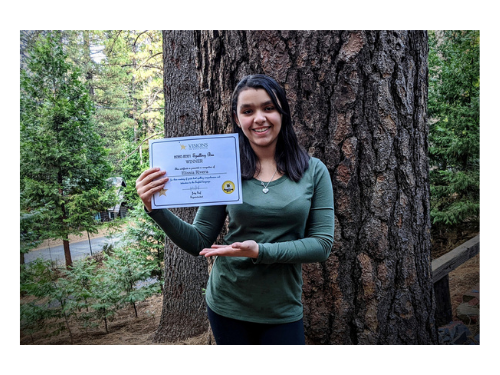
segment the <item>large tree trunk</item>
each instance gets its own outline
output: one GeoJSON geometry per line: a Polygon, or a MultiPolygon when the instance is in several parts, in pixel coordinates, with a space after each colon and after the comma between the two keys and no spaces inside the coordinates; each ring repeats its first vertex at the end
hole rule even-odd
{"type": "MultiPolygon", "coordinates": [[[[330,80],[321,96],[325,97],[325,119],[319,124],[315,121],[313,132],[322,135],[309,144],[330,169],[334,183],[336,218],[336,239],[332,255],[325,264],[304,266],[305,281],[304,292],[309,342],[355,344],[424,344],[437,342],[434,318],[434,304],[430,262],[430,219],[426,113],[427,105],[427,36],[425,32],[347,32],[336,34],[330,80]]],[[[314,101],[301,99],[304,119],[317,117],[314,101]]],[[[317,73],[310,69],[308,80],[322,84],[321,71],[317,73]]]]}
{"type": "MultiPolygon", "coordinates": [[[[160,324],[154,336],[154,342],[173,342],[201,334],[207,331],[208,323],[206,316],[206,307],[203,294],[208,278],[207,261],[202,257],[193,257],[177,247],[167,239],[164,259],[165,263],[165,282],[163,294],[163,306],[160,324]]],[[[199,93],[195,65],[195,50],[194,35],[192,31],[163,31],[164,79],[165,113],[165,137],[176,137],[200,134],[200,108],[199,93]]],[[[171,210],[179,217],[189,223],[193,221],[196,211],[195,207],[171,210]]]]}
{"type": "Polygon", "coordinates": [[[426,344],[437,342],[434,314],[435,305],[431,280],[429,194],[426,111],[427,101],[427,34],[423,31],[360,31],[204,31],[195,33],[199,52],[197,62],[200,80],[203,131],[208,134],[230,132],[230,95],[237,82],[246,74],[263,73],[272,76],[286,88],[299,140],[309,153],[325,162],[332,176],[335,202],[335,243],[330,257],[325,263],[303,265],[306,339],[308,343],[331,344],[426,344]]]}

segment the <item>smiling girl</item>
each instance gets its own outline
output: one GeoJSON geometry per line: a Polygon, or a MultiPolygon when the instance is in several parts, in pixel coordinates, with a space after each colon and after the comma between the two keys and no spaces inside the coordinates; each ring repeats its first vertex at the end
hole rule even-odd
{"type": "Polygon", "coordinates": [[[284,89],[273,79],[264,75],[245,76],[239,83],[232,94],[232,119],[234,132],[239,133],[242,177],[243,204],[237,205],[200,207],[192,224],[182,221],[168,210],[151,210],[151,196],[163,188],[168,179],[164,170],[150,169],[141,174],[136,183],[136,189],[149,215],[165,232],[176,245],[194,256],[217,257],[208,280],[206,296],[208,316],[217,344],[304,344],[301,264],[326,261],[333,245],[334,221],[332,184],[326,166],[318,159],[309,156],[299,144],[293,128],[288,101],[284,89]],[[213,245],[225,222],[228,217],[228,232],[224,239],[224,245],[213,245]]]}

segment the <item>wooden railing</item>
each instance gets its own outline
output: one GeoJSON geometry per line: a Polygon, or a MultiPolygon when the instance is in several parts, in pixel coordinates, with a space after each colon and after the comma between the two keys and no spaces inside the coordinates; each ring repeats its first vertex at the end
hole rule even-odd
{"type": "Polygon", "coordinates": [[[432,261],[432,277],[434,285],[435,298],[436,302],[436,312],[435,316],[437,325],[440,326],[449,323],[452,319],[452,310],[449,286],[449,279],[448,274],[459,266],[479,253],[479,235],[470,240],[449,252],[439,258],[432,261]]]}

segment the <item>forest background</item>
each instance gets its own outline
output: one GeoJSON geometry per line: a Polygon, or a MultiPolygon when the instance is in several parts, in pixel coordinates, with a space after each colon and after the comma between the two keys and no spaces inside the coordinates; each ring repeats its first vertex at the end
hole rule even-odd
{"type": "MultiPolygon", "coordinates": [[[[134,181],[137,175],[147,167],[147,155],[146,140],[150,137],[160,137],[163,132],[163,98],[161,79],[161,33],[152,31],[130,31],[110,31],[68,32],[62,37],[67,55],[66,61],[81,70],[80,81],[88,90],[94,111],[91,115],[96,131],[104,142],[103,147],[108,150],[106,161],[112,167],[110,176],[123,176],[127,182],[134,181]],[[96,57],[103,52],[107,58],[98,62],[96,57]],[[95,47],[105,47],[99,52],[95,47]]],[[[433,199],[434,223],[440,231],[452,231],[479,224],[479,123],[471,129],[449,124],[451,118],[458,115],[450,109],[450,102],[442,101],[451,88],[458,91],[451,100],[465,99],[470,103],[479,93],[479,76],[470,78],[470,91],[465,95],[457,85],[459,80],[450,84],[445,91],[436,85],[429,89],[429,113],[442,120],[432,123],[432,134],[436,147],[430,152],[434,157],[433,199]],[[466,166],[457,174],[452,174],[447,165],[454,158],[454,166],[466,166]],[[458,149],[449,149],[449,145],[455,145],[458,149]],[[460,160],[467,160],[461,165],[460,160]]],[[[439,74],[446,74],[439,65],[441,57],[437,51],[437,38],[430,32],[431,53],[429,62],[435,64],[435,83],[439,80],[439,74]]],[[[457,110],[466,115],[478,118],[479,102],[476,107],[466,106],[457,110]]],[[[125,193],[132,207],[138,201],[133,192],[133,184],[129,183],[125,193]]],[[[39,35],[25,35],[27,53],[39,35]]],[[[453,56],[457,58],[463,57],[465,49],[453,51],[453,56]]],[[[45,230],[42,226],[38,235],[45,230]]],[[[36,242],[30,242],[27,247],[31,246],[36,242]]]]}

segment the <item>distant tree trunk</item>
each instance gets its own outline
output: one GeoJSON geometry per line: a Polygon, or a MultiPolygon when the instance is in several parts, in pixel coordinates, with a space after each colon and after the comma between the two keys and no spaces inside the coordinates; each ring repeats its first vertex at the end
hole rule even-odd
{"type": "MultiPolygon", "coordinates": [[[[160,324],[154,336],[154,342],[173,342],[201,334],[207,331],[208,325],[206,314],[206,307],[202,289],[206,287],[208,276],[207,261],[202,257],[193,257],[177,247],[167,239],[164,259],[165,263],[165,282],[163,294],[163,306],[160,324]]],[[[164,79],[165,113],[165,137],[174,137],[200,134],[200,109],[199,92],[195,64],[195,50],[194,35],[192,31],[163,31],[164,79]]],[[[178,217],[189,223],[193,221],[197,208],[185,208],[172,210],[178,217]]]]}
{"type": "Polygon", "coordinates": [[[313,344],[437,344],[434,314],[435,306],[431,277],[429,195],[426,112],[427,108],[427,33],[422,31],[195,31],[199,51],[197,65],[200,81],[203,131],[208,134],[230,132],[229,100],[236,83],[246,74],[263,73],[272,76],[286,88],[297,134],[302,145],[326,164],[332,177],[335,202],[335,243],[330,257],[326,262],[304,265],[304,318],[307,342],[313,344]]]}
{"type": "Polygon", "coordinates": [[[72,267],[72,261],[70,249],[70,245],[68,240],[63,240],[63,246],[65,258],[66,266],[69,270],[70,267],[72,267]]]}
{"type": "MultiPolygon", "coordinates": [[[[131,84],[132,94],[133,107],[132,116],[134,123],[134,142],[138,142],[140,135],[140,130],[139,121],[137,117],[137,108],[136,85],[137,65],[136,56],[137,52],[137,48],[135,36],[136,32],[132,31],[132,35],[135,39],[132,45],[133,49],[133,56],[132,61],[133,71],[131,84]]],[[[142,152],[141,154],[140,163],[142,166],[142,152]]],[[[142,147],[139,148],[141,153],[142,151],[142,147]]]]}
{"type": "MultiPolygon", "coordinates": [[[[72,265],[72,258],[70,250],[69,237],[69,231],[65,230],[64,234],[63,243],[63,247],[65,258],[66,268],[69,269],[72,265]]],[[[61,205],[62,216],[61,214],[61,228],[66,228],[66,223],[67,217],[66,206],[64,202],[61,205]]],[[[58,177],[57,175],[59,186],[63,185],[62,184],[63,178],[61,173],[58,173],[58,177]]],[[[64,194],[61,188],[59,190],[59,194],[62,199],[64,199],[64,194]]]]}
{"type": "Polygon", "coordinates": [[[88,86],[90,95],[92,98],[95,94],[94,90],[93,75],[93,70],[91,54],[92,54],[91,48],[90,35],[90,31],[88,30],[83,31],[84,47],[84,55],[83,59],[86,73],[85,74],[86,82],[88,86]]]}

